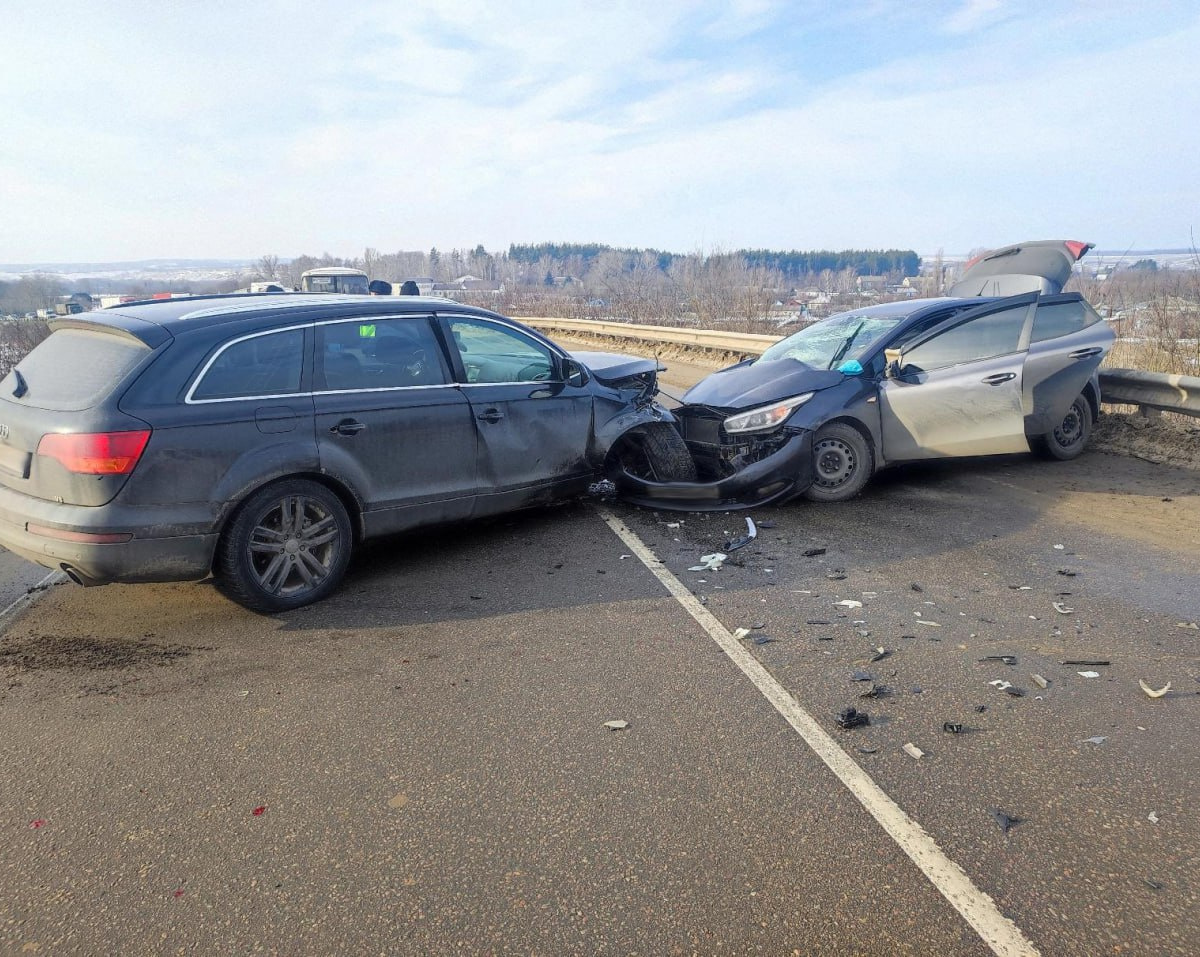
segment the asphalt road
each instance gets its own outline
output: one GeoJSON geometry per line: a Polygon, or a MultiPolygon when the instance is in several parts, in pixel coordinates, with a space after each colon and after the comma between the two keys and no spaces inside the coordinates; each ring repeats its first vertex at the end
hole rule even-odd
{"type": "MultiPolygon", "coordinates": [[[[257,617],[223,600],[207,585],[55,588],[0,622],[0,952],[14,953],[988,954],[988,945],[590,503],[582,503],[384,542],[364,553],[332,600],[289,615],[257,617]]],[[[1075,463],[1047,464],[1024,457],[906,468],[883,474],[859,501],[826,507],[802,503],[755,512],[760,536],[713,573],[687,569],[745,529],[742,516],[681,516],[608,506],[726,629],[752,629],[739,643],[1043,954],[1194,954],[1200,929],[1200,821],[1194,808],[1200,705],[1200,474],[1090,453],[1075,463]],[[869,712],[871,726],[840,732],[832,717],[847,705],[869,712]],[[1015,698],[988,684],[1005,679],[1025,693],[1015,698]],[[1151,700],[1137,680],[1173,689],[1151,700]],[[1004,833],[992,812],[1020,819],[1004,833]]]]}

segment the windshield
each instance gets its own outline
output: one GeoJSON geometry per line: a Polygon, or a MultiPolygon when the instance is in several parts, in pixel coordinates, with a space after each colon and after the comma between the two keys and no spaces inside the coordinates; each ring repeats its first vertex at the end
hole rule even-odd
{"type": "Polygon", "coordinates": [[[851,359],[861,360],[869,350],[906,318],[905,316],[869,316],[846,313],[813,324],[771,346],[757,361],[767,361],[789,358],[797,360],[819,369],[831,369],[842,362],[851,359]]]}

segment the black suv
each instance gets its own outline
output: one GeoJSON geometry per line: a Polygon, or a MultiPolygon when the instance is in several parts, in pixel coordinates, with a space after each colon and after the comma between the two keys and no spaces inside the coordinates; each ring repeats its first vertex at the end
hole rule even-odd
{"type": "Polygon", "coordinates": [[[536,332],[495,313],[439,299],[290,294],[211,297],[137,303],[51,322],[52,333],[0,383],[0,544],[33,562],[62,570],[78,584],[198,580],[212,573],[228,596],[257,611],[281,611],[317,601],[339,585],[355,542],[423,525],[487,515],[578,494],[605,471],[630,470],[661,480],[694,480],[694,466],[667,411],[655,403],[657,363],[597,353],[569,354],[536,332]]]}

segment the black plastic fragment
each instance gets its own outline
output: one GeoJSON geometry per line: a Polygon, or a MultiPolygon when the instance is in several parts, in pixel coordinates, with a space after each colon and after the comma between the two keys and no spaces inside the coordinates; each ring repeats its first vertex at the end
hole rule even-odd
{"type": "Polygon", "coordinates": [[[815,548],[810,548],[803,551],[803,557],[814,557],[826,554],[827,549],[823,547],[819,547],[815,548]]]}
{"type": "Polygon", "coordinates": [[[1015,666],[1017,663],[1017,656],[1009,654],[1003,654],[1001,655],[990,655],[977,659],[981,662],[992,661],[1000,661],[1009,666],[1015,666]]]}
{"type": "Polygon", "coordinates": [[[832,623],[828,620],[821,620],[807,620],[805,624],[812,625],[828,625],[832,623]]]}
{"type": "Polygon", "coordinates": [[[848,730],[863,726],[868,726],[870,723],[869,715],[852,707],[848,707],[839,712],[836,718],[837,725],[844,730],[848,730]]]}
{"type": "Polygon", "coordinates": [[[992,809],[992,815],[1001,829],[1003,833],[1007,834],[1012,827],[1022,822],[1023,819],[1009,815],[1000,809],[992,809]]]}
{"type": "Polygon", "coordinates": [[[914,582],[910,584],[910,589],[915,592],[919,593],[923,592],[922,586],[914,582]]]}
{"type": "Polygon", "coordinates": [[[857,669],[851,673],[850,677],[852,681],[873,681],[874,679],[871,673],[865,670],[857,669]]]}
{"type": "Polygon", "coordinates": [[[960,723],[945,721],[942,726],[944,732],[954,734],[962,734],[965,730],[963,725],[960,723]]]}
{"type": "Polygon", "coordinates": [[[754,645],[764,645],[773,642],[775,639],[766,634],[756,634],[751,637],[754,645]]]}
{"type": "Polygon", "coordinates": [[[1011,686],[1004,689],[1005,693],[1013,697],[1024,697],[1026,692],[1022,689],[1015,686],[1011,686]]]}
{"type": "Polygon", "coordinates": [[[875,683],[872,683],[870,687],[859,695],[860,698],[879,698],[890,694],[891,690],[888,686],[875,683]]]}
{"type": "Polygon", "coordinates": [[[1110,660],[1066,660],[1061,663],[1065,666],[1110,666],[1110,660]]]}
{"type": "Polygon", "coordinates": [[[974,712],[981,714],[987,711],[987,705],[978,705],[974,707],[974,712]]]}

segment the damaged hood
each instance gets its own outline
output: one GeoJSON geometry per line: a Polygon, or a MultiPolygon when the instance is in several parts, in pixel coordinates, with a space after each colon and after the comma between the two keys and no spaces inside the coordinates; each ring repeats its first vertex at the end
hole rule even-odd
{"type": "Polygon", "coordinates": [[[710,375],[683,395],[683,402],[727,409],[753,408],[805,393],[829,388],[842,382],[845,377],[840,371],[818,369],[795,359],[786,359],[748,361],[710,375]]]}
{"type": "Polygon", "coordinates": [[[634,376],[650,373],[656,374],[660,367],[655,360],[613,353],[584,351],[573,351],[571,355],[588,369],[595,378],[604,383],[613,384],[634,376]]]}

